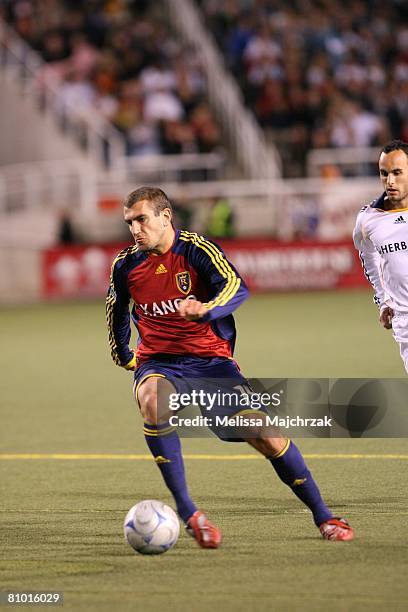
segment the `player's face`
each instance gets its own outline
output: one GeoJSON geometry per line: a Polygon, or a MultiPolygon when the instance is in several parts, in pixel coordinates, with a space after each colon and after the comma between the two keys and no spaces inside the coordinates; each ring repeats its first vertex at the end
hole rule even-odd
{"type": "Polygon", "coordinates": [[[389,201],[393,204],[395,208],[399,208],[408,207],[408,157],[403,150],[395,150],[387,154],[382,153],[380,157],[379,164],[380,177],[385,191],[386,191],[389,201]]]}
{"type": "Polygon", "coordinates": [[[128,225],[135,242],[141,251],[151,251],[159,253],[163,252],[169,248],[173,239],[173,230],[171,222],[171,211],[168,209],[161,210],[157,216],[151,203],[146,200],[141,200],[133,205],[131,208],[124,208],[124,217],[125,221],[128,225]]]}

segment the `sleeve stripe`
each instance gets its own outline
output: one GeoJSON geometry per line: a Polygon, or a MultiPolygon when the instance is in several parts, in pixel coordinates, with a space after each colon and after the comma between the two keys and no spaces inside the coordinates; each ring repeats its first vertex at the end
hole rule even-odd
{"type": "Polygon", "coordinates": [[[373,288],[375,293],[374,294],[373,300],[375,304],[376,304],[379,308],[381,304],[381,300],[378,296],[376,292],[377,291],[375,285],[370,276],[366,267],[364,259],[363,252],[359,250],[359,256],[365,277],[369,281],[373,288]]]}
{"type": "MultiPolygon", "coordinates": [[[[218,260],[220,265],[224,270],[227,274],[233,272],[233,271],[223,256],[220,250],[217,249],[213,244],[206,240],[201,236],[195,233],[188,232],[183,230],[181,233],[186,237],[183,238],[180,234],[180,238],[186,241],[190,241],[199,246],[198,242],[201,243],[214,253],[218,260]]],[[[221,272],[224,277],[225,277],[225,273],[221,272]]],[[[213,262],[214,261],[211,256],[210,256],[213,262]]]]}
{"type": "Polygon", "coordinates": [[[241,283],[241,279],[237,277],[235,273],[220,251],[209,242],[199,236],[197,245],[204,250],[204,245],[212,252],[215,254],[215,261],[211,258],[218,270],[217,263],[225,269],[226,271],[227,284],[216,299],[211,301],[206,304],[207,308],[210,310],[216,307],[225,305],[237,292],[241,283]]]}
{"type": "Polygon", "coordinates": [[[360,260],[363,270],[365,276],[368,281],[373,285],[366,267],[362,251],[359,251],[359,256],[360,260]]]}
{"type": "Polygon", "coordinates": [[[366,267],[364,258],[363,253],[362,251],[359,251],[359,256],[360,260],[363,270],[364,274],[366,278],[370,283],[375,290],[375,286],[373,280],[372,280],[368,271],[366,267]]]}
{"type": "Polygon", "coordinates": [[[210,310],[219,305],[225,305],[237,292],[241,283],[241,279],[237,276],[221,252],[213,244],[194,233],[182,231],[180,234],[180,239],[186,241],[190,241],[198,247],[205,251],[209,256],[212,261],[219,272],[228,282],[216,299],[211,301],[206,304],[207,308],[210,310]]]}
{"type": "Polygon", "coordinates": [[[109,343],[111,350],[111,355],[116,365],[121,365],[118,355],[117,348],[113,331],[113,307],[115,302],[115,298],[110,296],[106,300],[106,315],[109,333],[109,343]]]}
{"type": "MultiPolygon", "coordinates": [[[[209,242],[200,236],[191,232],[182,232],[186,235],[186,239],[191,241],[208,254],[212,262],[223,277],[227,279],[227,284],[215,301],[208,302],[206,305],[209,311],[217,305],[224,305],[228,300],[227,295],[235,286],[237,278],[233,270],[222,256],[221,252],[209,242]],[[215,253],[215,258],[210,254],[215,253]],[[221,302],[226,297],[225,301],[221,302]]],[[[182,240],[184,239],[180,236],[182,240]]]]}
{"type": "Polygon", "coordinates": [[[108,293],[106,300],[106,318],[108,326],[108,331],[109,343],[111,350],[111,356],[116,365],[122,365],[118,353],[118,348],[115,340],[113,323],[114,313],[114,305],[116,301],[113,279],[113,273],[115,265],[119,260],[124,259],[127,255],[135,252],[138,247],[136,246],[128,247],[119,253],[113,261],[111,268],[110,283],[108,293]]]}

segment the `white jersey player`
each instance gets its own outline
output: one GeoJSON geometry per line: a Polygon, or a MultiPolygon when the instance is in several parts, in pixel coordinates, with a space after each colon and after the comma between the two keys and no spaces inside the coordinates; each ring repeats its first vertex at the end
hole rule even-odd
{"type": "Polygon", "coordinates": [[[354,243],[359,252],[365,275],[375,290],[374,300],[380,310],[380,323],[387,329],[392,328],[395,340],[399,343],[401,356],[408,373],[408,144],[401,141],[393,141],[383,148],[379,160],[380,177],[384,188],[384,193],[370,205],[363,208],[358,215],[353,235],[354,243]]]}

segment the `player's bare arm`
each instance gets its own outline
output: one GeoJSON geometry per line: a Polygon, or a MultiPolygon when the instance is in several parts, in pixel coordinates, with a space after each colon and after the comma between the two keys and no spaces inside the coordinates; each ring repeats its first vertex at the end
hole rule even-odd
{"type": "Polygon", "coordinates": [[[179,308],[179,314],[185,319],[189,321],[196,321],[202,318],[206,314],[208,310],[206,306],[201,302],[197,300],[187,299],[180,303],[179,308]]]}

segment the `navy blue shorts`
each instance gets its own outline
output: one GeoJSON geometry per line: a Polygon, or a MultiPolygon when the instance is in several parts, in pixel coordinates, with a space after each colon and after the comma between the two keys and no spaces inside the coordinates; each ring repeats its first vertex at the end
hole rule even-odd
{"type": "MultiPolygon", "coordinates": [[[[211,394],[214,399],[214,404],[210,407],[200,403],[199,408],[202,415],[207,417],[212,422],[206,425],[221,439],[227,441],[243,441],[243,438],[231,434],[231,427],[220,427],[218,423],[220,419],[234,417],[242,413],[254,412],[239,404],[242,396],[251,394],[251,388],[247,380],[241,373],[238,366],[234,360],[222,357],[214,357],[206,358],[191,356],[156,355],[154,359],[146,361],[136,369],[134,376],[134,394],[137,401],[138,390],[143,382],[150,377],[161,377],[167,379],[173,386],[177,394],[192,394],[195,390],[197,398],[199,393],[211,394]],[[217,401],[222,395],[223,401],[217,401]],[[225,398],[231,401],[226,403],[225,398]],[[238,401],[233,402],[236,397],[238,401]]],[[[183,408],[179,406],[173,410],[180,410],[183,408]]]]}

